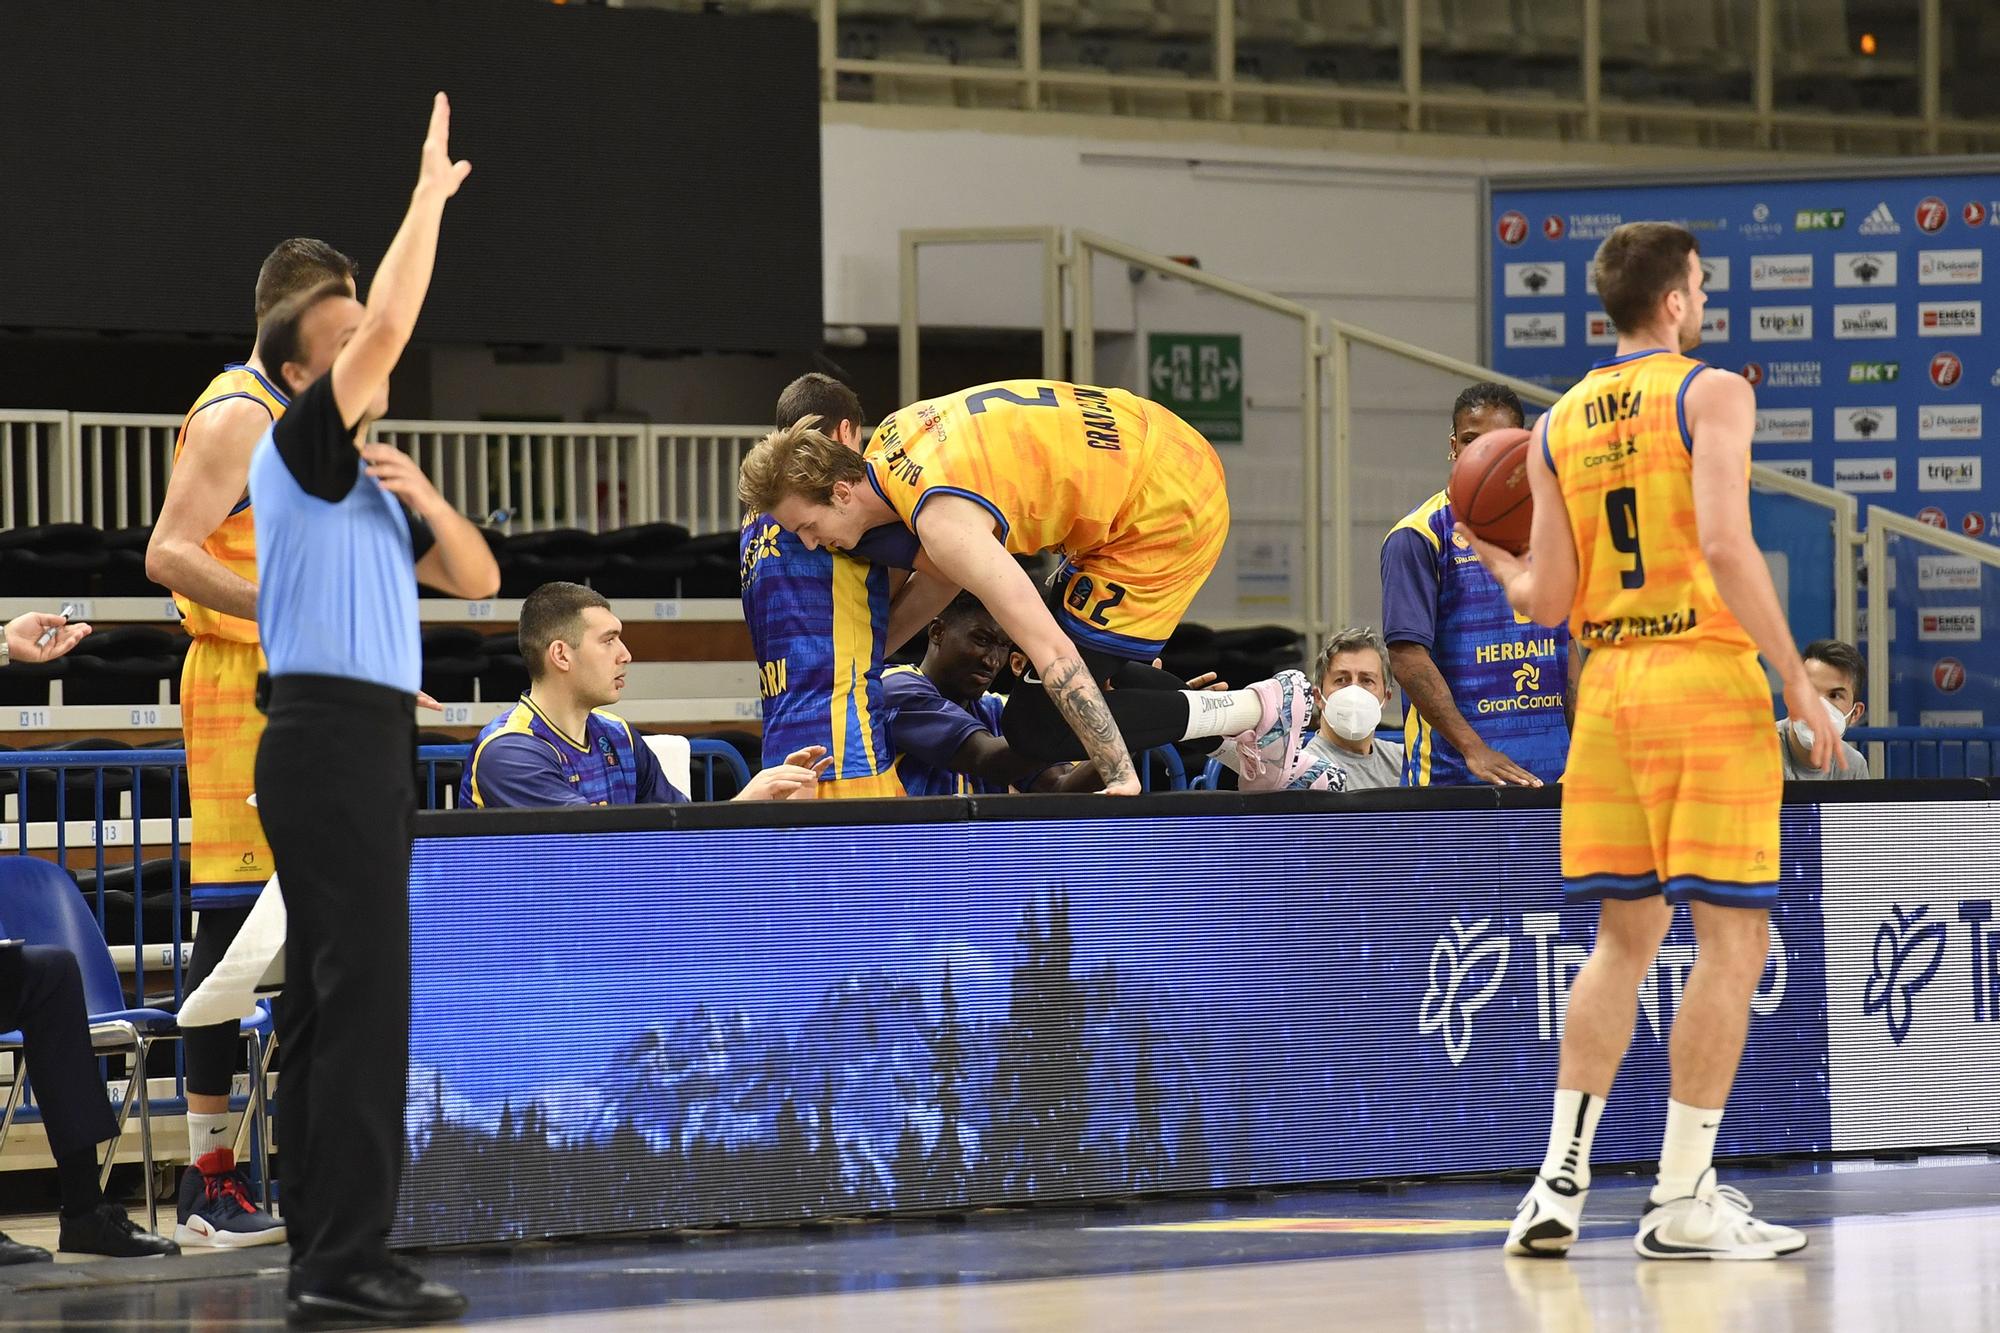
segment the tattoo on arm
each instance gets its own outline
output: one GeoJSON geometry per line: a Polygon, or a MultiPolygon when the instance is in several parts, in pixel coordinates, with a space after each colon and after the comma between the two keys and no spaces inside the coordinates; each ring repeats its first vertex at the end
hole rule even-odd
{"type": "Polygon", "coordinates": [[[1134,778],[1132,759],[1110,713],[1104,696],[1080,660],[1069,658],[1058,661],[1044,685],[1063,717],[1081,741],[1107,786],[1134,778]]]}

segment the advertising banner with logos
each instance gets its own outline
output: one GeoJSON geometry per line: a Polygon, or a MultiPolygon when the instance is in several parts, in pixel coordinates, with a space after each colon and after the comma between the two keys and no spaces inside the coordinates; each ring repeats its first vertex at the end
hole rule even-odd
{"type": "Polygon", "coordinates": [[[1927,163],[1928,173],[1764,180],[1741,177],[1603,186],[1493,180],[1483,234],[1490,253],[1490,364],[1512,375],[1562,390],[1613,349],[1617,338],[1596,297],[1590,263],[1602,239],[1624,221],[1667,220],[1689,226],[1700,241],[1709,295],[1701,359],[1749,378],[1757,389],[1756,461],[1978,539],[2000,542],[2000,486],[1988,441],[1999,436],[2000,347],[1985,330],[1989,260],[2000,267],[2000,176],[1989,169],[1952,173],[1927,163]]]}
{"type": "MultiPolygon", "coordinates": [[[[1329,795],[1178,795],[1118,803],[1036,798],[843,803],[783,828],[743,827],[756,810],[696,806],[567,814],[457,813],[421,816],[411,876],[413,987],[408,1148],[395,1240],[429,1244],[1284,1183],[1528,1167],[1540,1158],[1571,985],[1592,943],[1596,909],[1562,902],[1556,810],[1369,795],[1367,802],[1329,795]]],[[[1781,893],[1721,1153],[1771,1154],[2000,1140],[2000,960],[1990,848],[2000,844],[2000,801],[1785,808],[1781,893]]],[[[1655,1158],[1668,1090],[1667,1042],[1696,954],[1684,911],[1641,987],[1634,1042],[1596,1140],[1600,1162],[1655,1158]]]]}

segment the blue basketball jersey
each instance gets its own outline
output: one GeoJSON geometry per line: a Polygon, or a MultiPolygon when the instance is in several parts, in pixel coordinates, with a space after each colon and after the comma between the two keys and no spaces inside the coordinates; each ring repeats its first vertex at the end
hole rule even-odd
{"type": "MultiPolygon", "coordinates": [[[[1568,671],[1569,631],[1538,626],[1515,614],[1502,588],[1453,529],[1454,517],[1447,493],[1440,491],[1399,522],[1385,540],[1381,557],[1386,641],[1420,643],[1429,650],[1461,714],[1484,741],[1548,783],[1560,780],[1569,746],[1563,705],[1568,671]]],[[[1474,781],[1457,749],[1434,731],[1412,704],[1405,715],[1405,786],[1456,785],[1474,781]]]]}

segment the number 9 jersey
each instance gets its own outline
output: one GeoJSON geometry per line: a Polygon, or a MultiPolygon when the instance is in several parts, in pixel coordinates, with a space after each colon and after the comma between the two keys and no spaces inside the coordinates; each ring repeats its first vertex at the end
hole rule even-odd
{"type": "Polygon", "coordinates": [[[1580,573],[1570,621],[1573,636],[1587,649],[1648,640],[1707,641],[1754,650],[1754,643],[1723,602],[1701,550],[1693,498],[1691,436],[1686,425],[1685,394],[1697,375],[1710,369],[1704,362],[1663,350],[1651,350],[1600,361],[1546,414],[1540,446],[1562,489],[1577,550],[1580,573]]]}
{"type": "Polygon", "coordinates": [[[986,385],[904,407],[880,424],[866,453],[871,485],[912,530],[930,497],[956,494],[991,512],[999,539],[1011,553],[1026,555],[1053,549],[1063,554],[1058,621],[1078,646],[1141,662],[1157,655],[1217,562],[1230,525],[1226,481],[1215,450],[1196,430],[1166,408],[1126,391],[1053,381],[1019,380],[986,385]]]}

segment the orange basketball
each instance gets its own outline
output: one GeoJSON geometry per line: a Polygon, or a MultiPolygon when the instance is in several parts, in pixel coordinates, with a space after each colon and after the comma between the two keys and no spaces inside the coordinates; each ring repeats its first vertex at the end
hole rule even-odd
{"type": "Polygon", "coordinates": [[[1508,428],[1483,433],[1460,453],[1451,470],[1448,491],[1455,517],[1479,537],[1518,555],[1528,548],[1533,510],[1527,467],[1532,432],[1526,429],[1508,428]]]}

